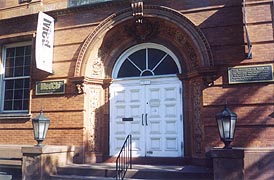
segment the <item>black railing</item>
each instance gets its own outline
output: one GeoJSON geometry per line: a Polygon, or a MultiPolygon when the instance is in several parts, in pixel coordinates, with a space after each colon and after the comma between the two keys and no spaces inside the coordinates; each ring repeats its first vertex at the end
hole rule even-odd
{"type": "Polygon", "coordinates": [[[127,171],[127,169],[131,169],[132,167],[132,136],[130,135],[128,135],[125,140],[123,145],[117,157],[116,162],[116,180],[123,180],[127,171]]]}

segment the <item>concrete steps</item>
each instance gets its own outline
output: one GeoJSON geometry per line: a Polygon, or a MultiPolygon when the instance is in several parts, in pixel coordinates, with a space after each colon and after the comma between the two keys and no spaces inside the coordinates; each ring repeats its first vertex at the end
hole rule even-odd
{"type": "Polygon", "coordinates": [[[8,175],[8,174],[4,172],[0,172],[0,179],[3,180],[11,180],[12,179],[12,175],[8,175]]]}
{"type": "MultiPolygon", "coordinates": [[[[183,166],[179,166],[167,165],[169,166],[161,165],[140,165],[134,164],[132,169],[128,169],[126,174],[125,179],[138,180],[148,180],[146,179],[155,180],[160,180],[164,179],[173,180],[212,180],[213,176],[212,169],[197,166],[187,165],[183,166]]],[[[86,180],[90,179],[105,180],[114,179],[116,174],[115,169],[115,163],[97,163],[95,164],[76,164],[68,165],[63,167],[59,167],[57,175],[51,176],[52,180],[77,180],[81,179],[86,180]]]]}

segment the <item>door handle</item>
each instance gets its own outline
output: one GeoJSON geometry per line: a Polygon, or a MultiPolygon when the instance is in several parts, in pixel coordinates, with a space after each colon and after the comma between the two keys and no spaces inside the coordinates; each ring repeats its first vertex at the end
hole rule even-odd
{"type": "Polygon", "coordinates": [[[144,126],[144,114],[142,114],[142,126],[144,126]]]}
{"type": "Polygon", "coordinates": [[[145,117],[146,126],[148,126],[147,118],[147,114],[146,112],[145,117]]]}

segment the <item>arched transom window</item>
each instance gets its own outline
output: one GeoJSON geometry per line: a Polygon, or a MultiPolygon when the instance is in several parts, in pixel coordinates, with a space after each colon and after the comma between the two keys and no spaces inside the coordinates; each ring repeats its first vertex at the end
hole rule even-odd
{"type": "Polygon", "coordinates": [[[151,76],[167,75],[181,73],[181,71],[178,60],[174,54],[168,49],[164,46],[152,43],[143,43],[145,44],[140,44],[129,49],[122,54],[115,65],[113,73],[113,77],[116,78],[136,77],[151,76]]]}

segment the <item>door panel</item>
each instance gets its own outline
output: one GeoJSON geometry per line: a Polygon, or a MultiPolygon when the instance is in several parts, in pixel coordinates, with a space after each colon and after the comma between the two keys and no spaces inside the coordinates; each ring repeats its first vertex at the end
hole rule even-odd
{"type": "Polygon", "coordinates": [[[114,155],[119,151],[124,139],[128,134],[132,134],[133,142],[133,155],[136,156],[172,157],[177,157],[182,156],[183,151],[181,147],[183,133],[182,132],[182,123],[181,119],[182,115],[182,109],[180,89],[181,85],[179,81],[172,82],[168,80],[166,82],[154,80],[138,81],[128,81],[111,85],[110,114],[110,155],[114,155]],[[133,118],[133,121],[123,121],[122,118],[133,118]]]}
{"type": "Polygon", "coordinates": [[[133,152],[133,156],[139,156],[145,153],[144,148],[145,147],[143,138],[144,130],[141,125],[142,121],[142,112],[144,111],[143,100],[143,87],[126,87],[116,84],[111,87],[110,111],[110,155],[116,155],[120,150],[125,138],[128,134],[132,134],[133,152]],[[132,121],[123,121],[123,118],[132,118],[132,121]]]}
{"type": "Polygon", "coordinates": [[[180,149],[182,127],[180,123],[181,107],[180,84],[176,83],[172,84],[164,84],[160,84],[150,85],[146,87],[146,94],[147,102],[146,108],[148,115],[148,126],[146,129],[147,138],[146,145],[146,156],[153,156],[162,157],[160,156],[176,157],[181,155],[181,147],[180,149]]]}

